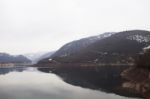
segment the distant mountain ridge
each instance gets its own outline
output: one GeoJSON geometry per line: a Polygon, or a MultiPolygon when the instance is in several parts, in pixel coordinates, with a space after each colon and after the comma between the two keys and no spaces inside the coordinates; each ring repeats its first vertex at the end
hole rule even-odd
{"type": "Polygon", "coordinates": [[[24,54],[24,56],[25,56],[32,61],[33,64],[35,64],[40,60],[50,57],[54,52],[55,54],[55,51],[50,51],[52,52],[42,52],[32,53],[24,54]]]}
{"type": "Polygon", "coordinates": [[[30,63],[31,61],[29,59],[22,55],[12,55],[5,53],[0,53],[0,63],[30,63]]]}
{"type": "MultiPolygon", "coordinates": [[[[94,36],[94,41],[91,40],[92,37],[86,38],[79,40],[71,42],[65,45],[61,48],[54,54],[50,57],[49,58],[56,61],[60,63],[113,63],[122,64],[133,63],[134,59],[137,55],[143,51],[143,48],[148,47],[150,44],[150,33],[149,31],[141,30],[131,30],[129,31],[125,31],[109,34],[109,36],[103,36],[97,37],[99,36],[94,36]]],[[[48,59],[40,61],[41,62],[48,62],[48,59]]],[[[107,35],[105,33],[101,35],[107,35]]]]}

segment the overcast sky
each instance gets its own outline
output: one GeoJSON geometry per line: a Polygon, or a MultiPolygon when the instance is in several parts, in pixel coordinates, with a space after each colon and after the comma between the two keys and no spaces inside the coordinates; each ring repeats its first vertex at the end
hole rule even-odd
{"type": "Polygon", "coordinates": [[[80,38],[99,34],[105,32],[118,31],[136,29],[141,29],[150,30],[150,0],[0,0],[0,52],[7,52],[13,54],[32,53],[30,52],[47,51],[56,50],[64,44],[70,41],[75,40],[80,38]]]}

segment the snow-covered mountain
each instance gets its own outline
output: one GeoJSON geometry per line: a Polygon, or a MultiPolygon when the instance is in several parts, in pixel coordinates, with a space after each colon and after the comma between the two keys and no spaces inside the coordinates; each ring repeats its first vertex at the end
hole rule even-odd
{"type": "Polygon", "coordinates": [[[69,43],[68,43],[63,46],[57,51],[55,51],[57,52],[53,54],[52,57],[59,56],[63,57],[68,56],[72,54],[74,54],[79,51],[85,48],[91,44],[99,40],[109,37],[114,34],[116,33],[114,32],[107,32],[109,33],[104,33],[99,35],[86,38],[81,39],[79,40],[73,41],[69,43]]]}
{"type": "Polygon", "coordinates": [[[26,57],[32,60],[34,60],[40,57],[46,53],[48,52],[37,52],[35,53],[30,53],[24,54],[26,57]]]}
{"type": "Polygon", "coordinates": [[[150,42],[150,35],[146,35],[138,34],[136,35],[132,35],[127,37],[127,39],[132,40],[134,40],[141,43],[143,42],[147,43],[145,42],[150,42]]]}
{"type": "Polygon", "coordinates": [[[25,56],[32,61],[33,64],[37,63],[38,61],[46,58],[51,56],[55,51],[51,51],[53,52],[42,52],[32,53],[24,54],[24,56],[25,56]]]}
{"type": "MultiPolygon", "coordinates": [[[[123,32],[100,34],[102,35],[86,38],[79,40],[71,42],[65,45],[61,48],[54,54],[49,58],[58,62],[64,63],[69,62],[75,63],[80,62],[80,63],[85,62],[91,63],[95,62],[100,63],[129,63],[133,62],[133,60],[138,54],[142,52],[144,48],[149,46],[150,44],[150,31],[138,30],[132,30],[128,31],[123,31],[123,32]]],[[[46,62],[45,60],[44,62],[46,62]]]]}

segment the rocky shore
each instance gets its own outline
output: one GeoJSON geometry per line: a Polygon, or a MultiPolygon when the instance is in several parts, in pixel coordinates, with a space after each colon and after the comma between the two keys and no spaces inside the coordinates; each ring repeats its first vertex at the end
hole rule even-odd
{"type": "Polygon", "coordinates": [[[126,70],[123,71],[121,75],[122,77],[126,79],[126,83],[125,81],[122,86],[125,88],[128,88],[137,92],[140,94],[141,94],[144,99],[150,99],[150,70],[141,68],[133,67],[131,68],[130,68],[126,70]]]}

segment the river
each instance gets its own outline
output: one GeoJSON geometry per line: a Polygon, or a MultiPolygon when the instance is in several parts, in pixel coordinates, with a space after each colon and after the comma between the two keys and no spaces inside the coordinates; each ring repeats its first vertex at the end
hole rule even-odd
{"type": "Polygon", "coordinates": [[[50,72],[45,72],[39,70],[39,69],[32,67],[28,67],[30,68],[0,68],[0,99],[129,99],[129,97],[121,96],[118,95],[113,93],[106,93],[106,92],[94,89],[87,88],[79,86],[76,86],[72,84],[66,83],[62,77],[50,72]]]}

